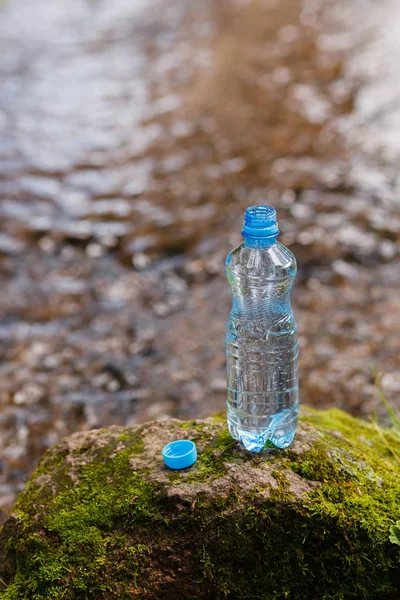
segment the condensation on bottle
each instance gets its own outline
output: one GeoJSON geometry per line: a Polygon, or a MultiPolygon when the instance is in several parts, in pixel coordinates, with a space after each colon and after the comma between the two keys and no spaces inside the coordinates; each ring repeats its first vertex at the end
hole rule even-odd
{"type": "Polygon", "coordinates": [[[232,294],[232,308],[227,326],[226,343],[227,371],[227,420],[231,436],[240,441],[248,451],[258,452],[266,448],[286,448],[293,441],[297,425],[299,406],[298,373],[298,341],[297,328],[290,302],[290,294],[297,269],[296,261],[293,253],[276,239],[279,233],[275,210],[272,206],[257,205],[246,209],[242,233],[245,240],[228,254],[225,264],[225,269],[232,294]]]}

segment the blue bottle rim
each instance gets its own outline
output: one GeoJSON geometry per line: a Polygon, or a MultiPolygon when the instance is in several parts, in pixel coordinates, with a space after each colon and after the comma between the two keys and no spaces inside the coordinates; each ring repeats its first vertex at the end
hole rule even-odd
{"type": "Polygon", "coordinates": [[[245,238],[260,239],[271,238],[275,238],[279,233],[275,210],[272,206],[266,205],[254,205],[247,208],[244,215],[244,220],[242,234],[245,238]]]}

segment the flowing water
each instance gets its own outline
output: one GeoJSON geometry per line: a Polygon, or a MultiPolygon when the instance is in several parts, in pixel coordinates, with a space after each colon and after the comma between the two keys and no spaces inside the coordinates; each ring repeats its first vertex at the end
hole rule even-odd
{"type": "Polygon", "coordinates": [[[398,1],[236,0],[134,0],[0,0],[0,12],[0,505],[6,513],[46,447],[74,430],[169,416],[194,418],[225,407],[225,325],[230,309],[230,294],[223,270],[225,255],[240,242],[239,230],[245,206],[268,202],[278,210],[283,243],[294,252],[300,267],[291,299],[299,328],[301,401],[320,407],[336,406],[364,416],[378,405],[372,369],[383,372],[382,385],[390,401],[398,404],[400,385],[400,271],[398,267],[400,232],[400,76],[398,71],[400,8],[398,1]]]}

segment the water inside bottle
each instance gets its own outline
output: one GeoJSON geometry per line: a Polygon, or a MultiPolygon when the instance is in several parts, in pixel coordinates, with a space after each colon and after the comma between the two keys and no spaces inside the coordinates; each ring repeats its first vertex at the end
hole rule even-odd
{"type": "Polygon", "coordinates": [[[245,241],[228,255],[226,263],[226,272],[232,292],[232,309],[228,323],[226,341],[227,369],[227,417],[229,430],[232,436],[240,441],[246,449],[256,452],[268,447],[286,448],[293,440],[297,424],[299,400],[298,387],[298,351],[297,328],[290,304],[290,292],[296,271],[296,262],[292,253],[276,240],[277,230],[274,210],[269,207],[250,207],[253,213],[244,224],[245,241]],[[257,234],[264,225],[265,237],[257,234]]]}

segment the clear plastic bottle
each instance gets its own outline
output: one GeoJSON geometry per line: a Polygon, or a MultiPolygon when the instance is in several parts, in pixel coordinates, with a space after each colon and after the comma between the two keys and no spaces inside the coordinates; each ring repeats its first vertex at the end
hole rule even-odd
{"type": "Polygon", "coordinates": [[[290,304],[290,292],[297,269],[294,254],[275,239],[279,232],[274,208],[268,206],[253,206],[246,209],[243,228],[244,241],[227,256],[225,268],[233,299],[231,312],[227,327],[226,344],[227,366],[227,417],[230,434],[252,452],[260,452],[265,445],[286,448],[293,440],[297,424],[299,403],[298,392],[298,343],[297,328],[290,304]]]}

